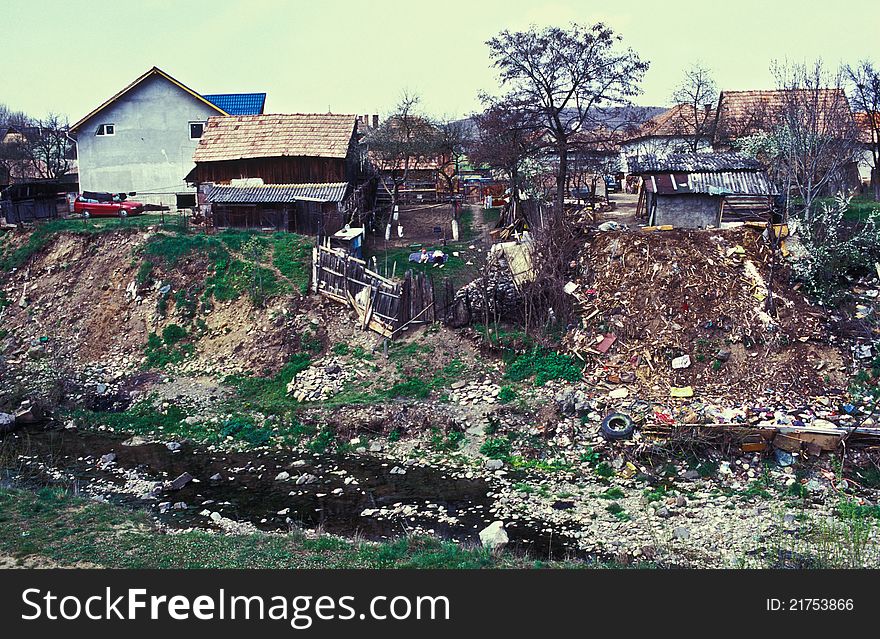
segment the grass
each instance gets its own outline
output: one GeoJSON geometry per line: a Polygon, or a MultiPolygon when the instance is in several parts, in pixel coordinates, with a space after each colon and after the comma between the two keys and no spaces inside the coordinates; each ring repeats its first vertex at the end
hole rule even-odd
{"type": "Polygon", "coordinates": [[[852,198],[849,207],[844,216],[846,220],[863,221],[873,214],[880,214],[880,202],[875,201],[868,195],[862,195],[857,197],[852,198]]]}
{"type": "Polygon", "coordinates": [[[542,349],[535,349],[527,353],[517,356],[508,363],[505,376],[513,381],[521,381],[533,378],[536,385],[540,386],[551,380],[561,379],[577,383],[581,378],[581,369],[574,357],[542,349]]]}
{"type": "MultiPolygon", "coordinates": [[[[312,539],[296,532],[280,535],[228,535],[192,530],[175,534],[161,534],[147,513],[75,497],[58,488],[45,488],[37,492],[1,488],[0,493],[0,553],[17,558],[40,557],[65,565],[84,563],[110,568],[191,569],[271,568],[276,569],[307,568],[384,568],[417,569],[444,568],[456,569],[533,567],[534,563],[527,558],[510,554],[495,556],[481,548],[469,548],[435,538],[411,537],[375,544],[321,536],[312,539]]],[[[542,562],[547,567],[583,567],[587,565],[573,562],[542,562]]]]}
{"type": "Polygon", "coordinates": [[[267,414],[284,414],[300,406],[299,402],[288,396],[287,385],[296,375],[310,366],[311,362],[311,355],[304,353],[293,354],[287,363],[274,375],[270,377],[242,376],[229,376],[224,382],[236,388],[245,408],[257,408],[267,414]]]}

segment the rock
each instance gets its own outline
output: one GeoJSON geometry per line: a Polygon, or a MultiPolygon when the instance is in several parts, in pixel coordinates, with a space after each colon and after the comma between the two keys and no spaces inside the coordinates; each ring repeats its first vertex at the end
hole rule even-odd
{"type": "Polygon", "coordinates": [[[680,540],[688,540],[690,537],[690,532],[688,528],[684,527],[676,527],[673,531],[673,538],[680,540]]]}
{"type": "Polygon", "coordinates": [[[174,502],[173,508],[178,510],[182,510],[187,508],[187,504],[184,501],[174,502]]]}
{"type": "Polygon", "coordinates": [[[211,512],[210,517],[212,521],[216,523],[222,520],[222,515],[218,512],[214,511],[216,512],[211,512]]]}
{"type": "Polygon", "coordinates": [[[824,419],[818,418],[813,420],[812,427],[816,428],[831,429],[835,429],[838,427],[832,422],[824,419]]]}
{"type": "Polygon", "coordinates": [[[96,386],[96,393],[99,395],[103,395],[107,392],[108,388],[107,384],[102,383],[98,383],[96,386]]]}
{"type": "Polygon", "coordinates": [[[221,481],[223,478],[221,474],[217,473],[208,478],[212,481],[221,481]]]}
{"type": "Polygon", "coordinates": [[[663,518],[668,518],[671,514],[669,510],[666,506],[660,506],[655,512],[656,516],[663,518]]]}
{"type": "Polygon", "coordinates": [[[479,532],[479,536],[482,546],[494,552],[501,552],[509,542],[509,538],[502,521],[495,521],[491,524],[479,532]]]}
{"type": "Polygon", "coordinates": [[[45,347],[41,345],[35,345],[37,346],[32,346],[28,349],[27,354],[28,357],[35,360],[43,358],[47,355],[45,347]]]}
{"type": "Polygon", "coordinates": [[[391,469],[390,474],[402,475],[406,474],[407,471],[399,466],[395,466],[391,469]]]}
{"type": "Polygon", "coordinates": [[[314,474],[305,473],[297,478],[296,485],[303,485],[317,483],[318,479],[314,474]]]}
{"type": "Polygon", "coordinates": [[[160,514],[164,514],[166,512],[171,509],[171,503],[166,501],[164,502],[160,502],[158,505],[158,509],[160,514]]]}
{"type": "Polygon", "coordinates": [[[383,448],[382,444],[378,442],[372,442],[369,447],[369,451],[373,453],[382,452],[383,448]]]}
{"type": "Polygon", "coordinates": [[[175,442],[169,442],[167,443],[166,444],[166,448],[172,452],[176,452],[180,450],[182,447],[181,443],[175,442]]]}
{"type": "Polygon", "coordinates": [[[623,399],[629,396],[629,390],[624,387],[616,388],[609,392],[608,396],[612,399],[623,399]]]}
{"type": "Polygon", "coordinates": [[[100,459],[100,463],[104,465],[110,464],[116,460],[116,454],[111,452],[102,456],[100,459]]]}
{"type": "Polygon", "coordinates": [[[278,473],[275,478],[275,481],[285,481],[289,479],[291,474],[286,471],[281,471],[283,472],[278,473]]]}
{"type": "Polygon", "coordinates": [[[682,478],[687,481],[695,481],[700,479],[700,475],[698,471],[691,469],[683,472],[682,478]]]}
{"type": "Polygon", "coordinates": [[[793,455],[789,452],[776,448],[778,449],[774,449],[774,456],[776,461],[779,466],[784,467],[790,466],[794,463],[794,459],[793,455]]]}
{"type": "Polygon", "coordinates": [[[673,369],[685,369],[691,366],[691,361],[689,355],[685,354],[685,355],[672,359],[671,365],[673,369]]]}
{"type": "Polygon", "coordinates": [[[722,363],[726,362],[730,359],[731,355],[731,351],[726,349],[721,349],[715,354],[715,359],[722,363]]]}
{"type": "Polygon", "coordinates": [[[498,459],[490,459],[485,462],[484,466],[487,470],[492,471],[496,471],[502,469],[504,465],[503,461],[498,459]]]}
{"type": "Polygon", "coordinates": [[[148,440],[141,436],[136,435],[122,442],[122,446],[130,447],[134,447],[144,445],[148,443],[148,440]]]}
{"type": "Polygon", "coordinates": [[[170,490],[180,490],[194,479],[192,475],[188,472],[184,472],[176,478],[170,483],[170,490]]]}
{"type": "Polygon", "coordinates": [[[456,389],[454,390],[460,389],[466,386],[468,382],[461,380],[459,380],[454,382],[450,385],[451,389],[456,389]]]}
{"type": "Polygon", "coordinates": [[[8,413],[0,413],[0,434],[10,432],[13,430],[15,422],[15,415],[8,413]]]}

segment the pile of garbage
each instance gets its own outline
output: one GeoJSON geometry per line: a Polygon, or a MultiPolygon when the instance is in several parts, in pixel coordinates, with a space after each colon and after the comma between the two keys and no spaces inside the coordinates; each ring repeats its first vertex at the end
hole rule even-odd
{"type": "Polygon", "coordinates": [[[778,265],[772,282],[770,274],[770,251],[757,228],[745,227],[704,231],[600,232],[587,242],[579,258],[580,279],[569,283],[565,290],[577,300],[581,322],[566,335],[564,345],[585,363],[585,375],[621,400],[632,392],[642,398],[676,398],[710,397],[715,404],[730,405],[764,396],[811,398],[846,386],[846,369],[837,338],[828,329],[825,309],[812,305],[789,279],[785,265],[778,265]],[[772,289],[775,313],[768,312],[767,301],[772,289]]]}

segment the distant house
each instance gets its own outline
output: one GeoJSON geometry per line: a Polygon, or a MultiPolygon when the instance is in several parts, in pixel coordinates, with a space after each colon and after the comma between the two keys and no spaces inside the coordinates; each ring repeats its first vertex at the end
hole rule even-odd
{"type": "Polygon", "coordinates": [[[757,160],[735,153],[671,154],[663,158],[629,159],[629,173],[642,177],[637,213],[647,218],[648,225],[670,225],[680,228],[720,227],[723,218],[765,217],[771,209],[773,197],[776,193],[761,165],[757,160]]]}
{"type": "Polygon", "coordinates": [[[195,165],[186,180],[198,189],[200,204],[216,226],[228,226],[292,231],[307,234],[332,234],[344,227],[346,222],[346,200],[360,171],[356,134],[356,117],[352,115],[328,114],[275,114],[269,115],[210,117],[193,157],[195,165]]]}
{"type": "Polygon", "coordinates": [[[0,215],[10,224],[17,224],[49,219],[65,216],[69,209],[68,195],[76,185],[71,183],[57,180],[40,180],[36,181],[18,182],[0,190],[0,215]]]}
{"type": "MultiPolygon", "coordinates": [[[[720,92],[714,130],[713,148],[718,152],[734,148],[736,141],[755,134],[769,132],[778,124],[787,101],[786,94],[796,90],[791,89],[771,90],[725,91],[720,92]]],[[[817,100],[821,110],[830,113],[840,110],[849,111],[849,103],[843,90],[835,88],[809,91],[808,98],[817,100]]]]}
{"type": "Polygon", "coordinates": [[[212,96],[213,100],[194,91],[157,67],[153,67],[74,124],[69,130],[77,145],[80,188],[85,191],[136,192],[139,201],[181,208],[195,205],[195,190],[185,182],[184,177],[193,167],[193,154],[209,117],[228,114],[223,105],[236,109],[262,111],[266,94],[220,94],[212,96]]]}
{"type": "Polygon", "coordinates": [[[701,110],[695,112],[692,105],[679,104],[656,115],[625,136],[620,145],[621,161],[625,164],[629,158],[642,158],[649,157],[662,158],[674,153],[685,153],[692,152],[693,139],[697,138],[697,153],[711,151],[715,124],[715,110],[712,104],[702,105],[701,110]],[[699,129],[700,135],[696,136],[699,129]]]}
{"type": "Polygon", "coordinates": [[[863,185],[870,185],[872,174],[880,170],[877,164],[878,158],[874,156],[880,143],[880,112],[867,112],[863,111],[854,113],[854,117],[859,137],[860,149],[858,160],[858,167],[859,177],[863,185]]]}

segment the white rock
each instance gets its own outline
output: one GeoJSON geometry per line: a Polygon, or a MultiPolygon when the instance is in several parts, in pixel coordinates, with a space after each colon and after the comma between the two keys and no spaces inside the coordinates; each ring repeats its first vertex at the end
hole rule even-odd
{"type": "Polygon", "coordinates": [[[478,533],[482,546],[498,553],[508,544],[509,538],[507,534],[502,521],[495,521],[478,533]]]}

